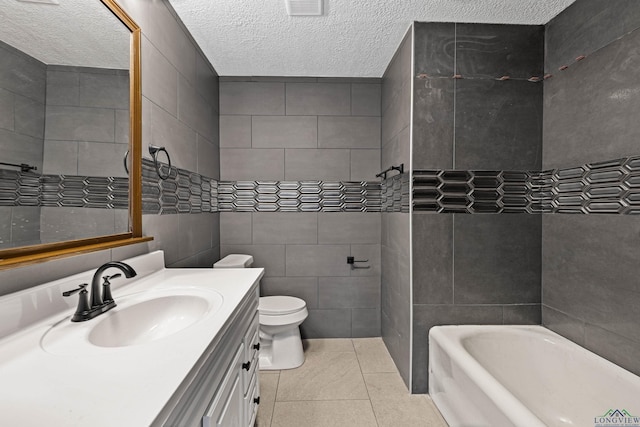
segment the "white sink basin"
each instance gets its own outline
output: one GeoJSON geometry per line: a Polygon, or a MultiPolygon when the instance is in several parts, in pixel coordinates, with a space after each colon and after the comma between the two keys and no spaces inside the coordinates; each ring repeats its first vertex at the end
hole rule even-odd
{"type": "Polygon", "coordinates": [[[132,305],[106,316],[89,333],[88,339],[92,344],[102,347],[119,347],[142,344],[160,339],[178,332],[198,321],[209,310],[209,302],[202,297],[189,295],[176,295],[156,298],[132,305]]]}
{"type": "Polygon", "coordinates": [[[118,305],[108,312],[94,319],[84,322],[70,322],[70,316],[55,324],[46,332],[41,341],[41,347],[49,353],[65,355],[74,354],[95,353],[106,348],[117,348],[144,345],[186,332],[188,328],[203,319],[213,315],[219,310],[223,302],[223,298],[217,291],[186,288],[174,288],[161,290],[152,290],[118,298],[115,298],[118,305]]]}

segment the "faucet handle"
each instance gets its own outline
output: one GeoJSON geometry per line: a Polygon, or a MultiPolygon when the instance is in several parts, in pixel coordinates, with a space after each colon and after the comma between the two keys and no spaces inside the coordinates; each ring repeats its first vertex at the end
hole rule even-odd
{"type": "Polygon", "coordinates": [[[110,280],[116,278],[120,277],[123,275],[120,273],[119,273],[109,276],[103,276],[103,288],[102,297],[103,303],[110,303],[114,301],[111,293],[110,284],[111,286],[110,280]]]}
{"type": "Polygon", "coordinates": [[[79,292],[83,292],[83,290],[86,294],[86,287],[89,285],[85,283],[80,285],[79,286],[79,287],[75,289],[63,292],[62,295],[65,297],[67,297],[79,292]]]}
{"type": "Polygon", "coordinates": [[[63,292],[62,296],[67,297],[79,292],[79,298],[77,308],[71,320],[75,322],[86,320],[89,320],[85,318],[86,313],[90,311],[88,292],[85,288],[89,285],[85,283],[80,285],[75,289],[63,292]]]}

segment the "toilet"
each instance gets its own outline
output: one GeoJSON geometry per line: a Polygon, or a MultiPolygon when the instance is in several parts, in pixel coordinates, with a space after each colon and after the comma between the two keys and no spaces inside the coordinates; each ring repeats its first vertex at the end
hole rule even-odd
{"type": "MultiPolygon", "coordinates": [[[[260,340],[259,369],[264,370],[279,370],[296,368],[302,365],[304,361],[304,355],[300,333],[299,326],[307,317],[308,313],[305,301],[297,297],[285,296],[267,296],[259,298],[259,320],[260,340]]],[[[214,264],[214,268],[247,268],[253,265],[253,256],[241,254],[230,254],[214,264]]]]}

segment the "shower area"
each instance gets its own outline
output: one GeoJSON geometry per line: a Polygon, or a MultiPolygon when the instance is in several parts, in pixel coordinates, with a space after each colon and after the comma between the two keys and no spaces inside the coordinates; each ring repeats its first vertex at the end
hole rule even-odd
{"type": "Polygon", "coordinates": [[[428,332],[431,326],[465,324],[541,324],[638,375],[640,365],[633,356],[640,348],[640,317],[634,308],[640,301],[637,260],[640,224],[634,214],[640,213],[640,161],[638,144],[640,101],[637,77],[640,67],[640,8],[628,0],[609,5],[606,1],[578,1],[546,25],[506,25],[414,22],[384,75],[382,86],[382,167],[404,163],[406,174],[383,181],[388,194],[382,212],[381,334],[404,380],[414,393],[428,392],[428,332]]]}

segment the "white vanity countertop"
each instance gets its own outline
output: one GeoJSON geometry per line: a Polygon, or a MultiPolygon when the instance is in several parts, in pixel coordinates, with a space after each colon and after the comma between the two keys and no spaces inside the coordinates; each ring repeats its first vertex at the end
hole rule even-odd
{"type": "MultiPolygon", "coordinates": [[[[214,315],[203,318],[182,331],[148,343],[124,347],[97,347],[87,344],[85,351],[52,351],[43,349],[42,339],[50,328],[63,320],[70,323],[64,328],[77,327],[89,331],[91,327],[102,320],[108,313],[85,322],[71,323],[69,319],[76,309],[70,309],[47,317],[0,340],[0,425],[13,426],[149,426],[167,403],[247,294],[263,275],[263,269],[162,269],[137,279],[117,279],[121,284],[112,291],[116,303],[124,296],[142,291],[184,287],[217,291],[224,299],[221,308],[214,315]]],[[[23,291],[20,296],[23,301],[27,292],[23,291]]],[[[71,297],[75,304],[78,295],[71,297]]]]}

